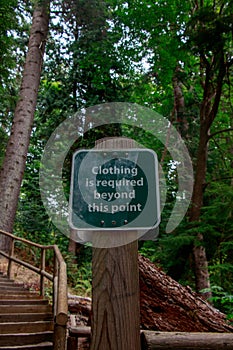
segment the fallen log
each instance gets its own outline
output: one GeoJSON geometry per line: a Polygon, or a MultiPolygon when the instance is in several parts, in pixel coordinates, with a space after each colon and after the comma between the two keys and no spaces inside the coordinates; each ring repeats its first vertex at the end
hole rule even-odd
{"type": "Polygon", "coordinates": [[[71,314],[80,314],[84,316],[89,317],[91,313],[91,299],[89,298],[79,296],[71,295],[73,294],[68,294],[68,309],[71,314]]]}
{"type": "MultiPolygon", "coordinates": [[[[225,315],[211,305],[199,295],[186,286],[182,286],[170,277],[165,274],[161,269],[157,267],[147,258],[139,256],[138,261],[139,261],[140,301],[141,329],[166,332],[211,332],[226,333],[233,332],[233,327],[226,319],[225,315]]],[[[77,315],[77,326],[82,326],[90,325],[91,307],[91,299],[75,296],[69,294],[69,311],[77,315]]]]}
{"type": "Polygon", "coordinates": [[[229,349],[233,350],[233,334],[227,333],[193,333],[167,332],[163,332],[143,331],[141,334],[141,340],[142,344],[141,348],[144,350],[175,350],[173,349],[182,350],[196,350],[194,349],[203,350],[222,350],[229,349]]]}
{"type": "Polygon", "coordinates": [[[73,327],[69,328],[69,335],[67,341],[67,350],[72,350],[76,349],[83,350],[89,349],[91,333],[91,327],[87,327],[81,326],[83,327],[73,327]]]}
{"type": "Polygon", "coordinates": [[[91,306],[87,304],[80,303],[74,302],[68,302],[68,306],[69,312],[79,314],[83,314],[81,315],[89,317],[91,313],[91,306]]]}
{"type": "Polygon", "coordinates": [[[167,331],[171,332],[175,331],[188,332],[233,332],[233,328],[226,319],[225,315],[211,305],[199,295],[192,291],[190,287],[186,287],[181,285],[163,272],[160,268],[157,267],[148,259],[139,255],[140,291],[141,317],[141,328],[146,330],[167,331]]]}

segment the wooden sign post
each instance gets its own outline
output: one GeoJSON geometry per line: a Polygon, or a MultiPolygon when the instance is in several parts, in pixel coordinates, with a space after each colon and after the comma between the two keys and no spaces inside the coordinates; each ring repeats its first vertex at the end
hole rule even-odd
{"type": "Polygon", "coordinates": [[[148,149],[137,148],[134,140],[120,137],[102,139],[97,142],[95,149],[89,150],[79,150],[74,154],[72,174],[70,212],[70,226],[77,230],[79,235],[83,234],[84,240],[92,242],[93,246],[92,273],[92,327],[91,350],[140,350],[140,317],[139,296],[138,241],[140,234],[158,226],[159,222],[159,208],[157,158],[155,153],[148,149]]]}
{"type": "MultiPolygon", "coordinates": [[[[139,294],[138,246],[138,241],[134,240],[133,242],[119,247],[107,248],[93,248],[92,291],[92,331],[91,350],[140,350],[140,317],[139,294]]],[[[103,149],[126,149],[134,147],[134,141],[122,138],[112,138],[98,143],[96,148],[103,149]]],[[[120,233],[122,234],[131,235],[136,233],[130,232],[120,233]]],[[[107,234],[114,235],[120,232],[111,232],[107,234]]]]}

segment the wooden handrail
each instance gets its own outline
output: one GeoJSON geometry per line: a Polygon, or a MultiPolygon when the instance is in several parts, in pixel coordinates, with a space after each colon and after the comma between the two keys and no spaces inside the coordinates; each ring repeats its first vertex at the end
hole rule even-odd
{"type": "Polygon", "coordinates": [[[14,235],[14,234],[9,233],[0,229],[0,234],[2,234],[6,236],[10,237],[15,240],[23,242],[29,245],[34,246],[38,248],[49,249],[54,249],[54,245],[42,245],[28,240],[14,235]]]}
{"type": "MultiPolygon", "coordinates": [[[[12,261],[25,267],[36,273],[41,275],[44,276],[51,281],[53,281],[53,275],[50,274],[45,271],[30,264],[14,257],[15,256],[10,256],[10,255],[0,250],[0,255],[1,255],[11,260],[12,261]]],[[[11,278],[10,273],[8,277],[11,278]]],[[[41,295],[43,295],[42,292],[41,295]]]]}
{"type": "Polygon", "coordinates": [[[0,249],[0,255],[1,255],[8,259],[8,266],[7,273],[9,278],[12,278],[12,262],[17,263],[35,272],[40,275],[40,294],[44,297],[44,277],[53,282],[53,305],[55,326],[54,329],[54,350],[66,350],[66,326],[68,319],[68,311],[67,288],[67,281],[66,264],[59,249],[57,245],[43,245],[32,242],[23,238],[18,237],[10,233],[0,230],[0,234],[2,234],[12,239],[10,253],[10,255],[0,249]],[[29,263],[19,259],[15,257],[14,251],[14,247],[15,241],[19,241],[33,247],[39,248],[41,253],[40,258],[40,268],[33,265],[29,263]],[[54,271],[53,275],[45,271],[45,250],[53,250],[54,254],[54,271]]]}

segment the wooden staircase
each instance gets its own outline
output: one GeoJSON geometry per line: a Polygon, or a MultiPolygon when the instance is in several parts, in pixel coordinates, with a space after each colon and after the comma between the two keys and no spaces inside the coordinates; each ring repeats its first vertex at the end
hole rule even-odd
{"type": "Polygon", "coordinates": [[[53,332],[54,326],[52,308],[48,301],[34,292],[31,292],[27,290],[22,286],[9,279],[0,272],[0,349],[10,350],[17,349],[29,350],[30,349],[41,349],[48,350],[53,349],[53,332]]]}
{"type": "Polygon", "coordinates": [[[7,277],[0,273],[0,349],[20,349],[41,349],[66,350],[67,336],[68,307],[67,292],[67,281],[66,264],[57,245],[51,245],[45,246],[16,236],[0,229],[0,234],[9,238],[11,242],[9,253],[0,249],[0,255],[7,259],[7,277]],[[37,294],[25,289],[22,285],[16,284],[12,279],[14,262],[19,265],[36,273],[40,279],[40,296],[37,294]],[[19,249],[23,250],[25,245],[32,249],[36,249],[40,257],[40,262],[38,267],[21,259],[15,255],[15,242],[19,242],[23,246],[19,249]],[[45,293],[45,278],[51,282],[53,290],[52,307],[43,297],[45,293]],[[48,273],[46,267],[46,252],[49,252],[49,261],[53,262],[52,273],[48,273]],[[51,253],[53,254],[52,260],[51,253]]]}

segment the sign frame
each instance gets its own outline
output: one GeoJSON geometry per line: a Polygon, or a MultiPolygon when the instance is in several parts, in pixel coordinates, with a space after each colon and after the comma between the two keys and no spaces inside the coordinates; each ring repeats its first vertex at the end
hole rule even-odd
{"type": "MultiPolygon", "coordinates": [[[[160,205],[159,186],[158,163],[157,155],[153,150],[145,148],[121,148],[119,149],[82,149],[78,150],[73,154],[69,206],[69,224],[72,229],[79,231],[114,231],[123,230],[127,231],[138,230],[149,230],[157,228],[160,223],[160,205]],[[114,159],[115,160],[124,160],[124,163],[132,165],[140,171],[141,176],[133,189],[135,192],[141,178],[141,184],[144,175],[144,180],[143,185],[147,182],[147,197],[146,202],[141,211],[134,220],[128,222],[125,219],[123,224],[109,226],[100,225],[96,226],[87,222],[84,213],[83,220],[75,210],[74,205],[77,194],[77,188],[79,196],[86,197],[90,196],[91,191],[88,184],[92,184],[93,190],[93,201],[94,199],[94,191],[96,191],[96,182],[93,186],[93,179],[86,176],[84,172],[88,169],[101,169],[101,166],[114,159]],[[97,161],[93,156],[97,156],[97,161]],[[79,173],[81,166],[81,175],[79,173]],[[81,163],[85,160],[83,165],[81,163]],[[153,209],[150,210],[151,205],[153,209]]],[[[105,213],[97,211],[95,217],[104,216],[105,213]]],[[[120,169],[124,178],[124,166],[120,164],[120,169]]],[[[106,212],[107,216],[113,216],[113,212],[106,212]]],[[[132,182],[129,184],[135,184],[135,180],[131,178],[132,182]]],[[[100,218],[99,223],[105,221],[100,218]]],[[[104,180],[110,181],[108,177],[104,180]]],[[[111,175],[115,175],[112,170],[111,175]]],[[[92,215],[91,210],[88,215],[92,215]]],[[[83,197],[82,200],[79,202],[83,203],[83,197]]],[[[109,174],[101,174],[106,176],[109,174]]],[[[93,174],[98,176],[100,174],[93,174]]],[[[102,197],[101,199],[106,202],[102,197]]]]}

